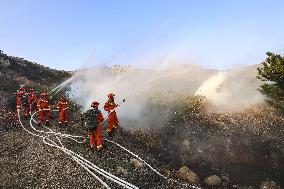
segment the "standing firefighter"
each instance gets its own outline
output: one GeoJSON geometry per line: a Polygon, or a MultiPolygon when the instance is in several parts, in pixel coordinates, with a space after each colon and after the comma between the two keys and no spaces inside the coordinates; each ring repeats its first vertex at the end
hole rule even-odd
{"type": "Polygon", "coordinates": [[[57,103],[56,105],[58,110],[59,110],[59,126],[62,127],[64,123],[65,126],[69,125],[68,124],[68,111],[69,107],[66,97],[63,95],[61,95],[60,99],[57,103]]]}
{"type": "Polygon", "coordinates": [[[100,126],[100,123],[104,120],[103,116],[101,112],[98,108],[99,103],[95,101],[91,104],[92,109],[88,110],[87,112],[83,113],[82,120],[82,122],[84,126],[89,132],[90,146],[92,150],[95,150],[100,151],[102,148],[102,130],[100,126]]]}
{"type": "Polygon", "coordinates": [[[17,90],[16,93],[14,93],[16,96],[16,112],[17,114],[19,110],[20,110],[22,106],[22,99],[25,94],[25,90],[21,85],[20,89],[17,90]]]}
{"type": "Polygon", "coordinates": [[[31,112],[32,113],[36,110],[37,104],[37,98],[35,93],[33,89],[29,89],[29,92],[27,94],[27,99],[25,109],[25,115],[26,117],[30,117],[31,116],[31,112]]]}
{"type": "Polygon", "coordinates": [[[115,94],[111,93],[108,96],[108,100],[105,104],[104,106],[104,110],[108,112],[108,122],[107,131],[109,136],[113,136],[114,131],[119,128],[119,123],[116,112],[115,113],[115,108],[119,106],[114,102],[114,98],[115,94]]]}
{"type": "Polygon", "coordinates": [[[50,124],[49,122],[50,114],[50,106],[49,102],[47,98],[47,93],[41,93],[40,98],[37,103],[38,111],[39,109],[38,116],[38,125],[41,126],[41,124],[44,120],[45,121],[47,126],[51,125],[50,124]]]}

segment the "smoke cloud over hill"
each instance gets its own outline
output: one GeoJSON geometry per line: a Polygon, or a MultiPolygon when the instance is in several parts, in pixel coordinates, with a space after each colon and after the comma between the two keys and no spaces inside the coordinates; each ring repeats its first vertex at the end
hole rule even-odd
{"type": "Polygon", "coordinates": [[[260,84],[255,77],[256,75],[256,69],[253,67],[250,68],[246,67],[240,67],[225,71],[220,71],[203,82],[194,95],[200,95],[206,97],[206,101],[212,105],[207,109],[213,111],[224,112],[239,111],[251,105],[258,105],[264,103],[264,98],[257,89],[260,84]]]}
{"type": "Polygon", "coordinates": [[[70,90],[69,94],[71,98],[79,103],[82,107],[82,111],[89,109],[91,102],[95,100],[100,102],[100,109],[107,100],[107,94],[112,92],[116,94],[116,102],[120,103],[125,97],[126,103],[119,107],[118,113],[120,117],[124,117],[128,119],[135,120],[141,118],[141,113],[147,111],[146,106],[147,101],[153,96],[162,94],[163,98],[169,98],[164,100],[170,102],[174,96],[170,94],[181,93],[191,95],[198,95],[205,96],[205,101],[208,102],[208,111],[237,111],[249,105],[263,103],[263,96],[257,90],[259,83],[255,77],[256,73],[255,68],[251,67],[241,68],[237,68],[226,71],[209,70],[193,65],[180,65],[172,67],[154,70],[146,70],[130,67],[115,66],[111,68],[104,66],[99,66],[81,70],[77,72],[68,84],[70,90]]]}

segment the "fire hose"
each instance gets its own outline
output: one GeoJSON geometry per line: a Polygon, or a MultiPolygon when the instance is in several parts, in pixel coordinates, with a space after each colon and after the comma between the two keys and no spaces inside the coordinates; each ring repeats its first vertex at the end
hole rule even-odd
{"type": "MultiPolygon", "coordinates": [[[[46,136],[39,135],[32,132],[31,132],[25,128],[21,121],[19,112],[18,115],[18,116],[20,124],[25,131],[34,136],[36,136],[42,138],[44,143],[50,146],[55,147],[59,149],[68,155],[70,155],[74,161],[75,161],[79,164],[85,169],[93,176],[103,184],[106,188],[110,188],[109,186],[100,179],[93,173],[92,173],[90,169],[94,170],[95,171],[101,175],[114,182],[128,189],[132,189],[135,188],[135,189],[139,188],[109,173],[98,167],[92,163],[81,156],[72,151],[67,149],[64,147],[63,146],[60,140],[59,140],[61,144],[60,146],[46,136]]],[[[35,131],[43,133],[45,131],[40,131],[36,129],[35,130],[35,131]]],[[[52,132],[47,132],[45,133],[49,134],[52,132]]],[[[30,121],[30,123],[32,122],[32,118],[30,121]]],[[[34,130],[34,128],[31,124],[31,126],[34,130]]],[[[34,114],[31,116],[34,116],[35,112],[34,114]]]]}
{"type": "MultiPolygon", "coordinates": [[[[189,187],[195,189],[200,189],[202,188],[192,185],[190,185],[186,183],[181,183],[176,180],[169,178],[165,176],[155,169],[149,164],[144,160],[134,153],[117,143],[111,140],[105,139],[104,140],[117,146],[130,154],[141,161],[142,162],[154,172],[158,175],[167,180],[174,182],[178,184],[181,184],[189,187]]],[[[104,117],[104,121],[101,123],[104,123],[109,115],[110,114],[115,111],[115,109],[122,105],[125,101],[125,99],[123,99],[123,100],[119,105],[112,110],[104,117]]],[[[66,138],[70,138],[72,140],[77,141],[72,138],[73,137],[82,137],[80,136],[76,136],[68,135],[70,136],[66,138]]],[[[54,133],[57,134],[62,134],[60,133],[54,133]]],[[[52,110],[55,111],[57,110],[52,110]]]]}
{"type": "MultiPolygon", "coordinates": [[[[30,123],[31,127],[36,131],[38,132],[55,135],[58,140],[61,144],[61,147],[57,145],[53,147],[56,147],[60,149],[69,155],[72,155],[72,153],[77,154],[72,151],[68,150],[69,149],[64,148],[59,138],[57,137],[58,135],[73,140],[78,143],[83,143],[86,141],[80,142],[73,138],[85,138],[81,136],[67,135],[69,134],[63,134],[59,132],[55,132],[53,131],[49,128],[45,127],[46,128],[50,131],[48,132],[47,132],[35,129],[32,125],[32,121],[36,122],[33,117],[36,112],[31,116],[30,123]]],[[[181,185],[187,186],[194,189],[201,189],[201,188],[196,186],[182,183],[180,183],[177,181],[173,179],[169,178],[165,176],[160,173],[150,165],[144,160],[134,153],[117,143],[113,141],[107,139],[103,139],[106,141],[110,143],[114,144],[120,148],[127,152],[138,159],[142,162],[158,175],[167,180],[174,182],[178,184],[183,184],[181,185]]],[[[77,163],[81,165],[80,163],[76,161],[77,159],[72,157],[77,163]]],[[[115,109],[108,113],[108,114],[106,117],[115,110],[115,109]]],[[[124,99],[123,101],[119,106],[124,102],[126,101],[124,99]]],[[[87,161],[90,163],[89,161],[83,158],[85,160],[83,161],[87,161]]],[[[54,111],[59,111],[57,110],[51,110],[54,111]]],[[[47,143],[45,140],[43,141],[46,143],[47,143]]],[[[90,169],[89,171],[85,168],[89,173],[90,169]]],[[[43,109],[46,110],[50,110],[48,109],[43,109]]],[[[88,166],[87,166],[87,167],[91,168],[88,166]]],[[[80,157],[82,158],[81,155],[80,157]]]]}

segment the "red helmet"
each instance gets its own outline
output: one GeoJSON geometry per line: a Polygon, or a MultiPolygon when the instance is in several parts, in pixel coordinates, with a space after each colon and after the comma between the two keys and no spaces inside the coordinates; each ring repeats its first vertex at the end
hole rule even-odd
{"type": "Polygon", "coordinates": [[[115,94],[114,93],[110,93],[109,95],[108,93],[108,98],[110,99],[114,98],[115,94]]]}
{"type": "Polygon", "coordinates": [[[96,108],[94,107],[98,107],[99,103],[95,101],[93,101],[91,105],[91,107],[96,108]]]}
{"type": "Polygon", "coordinates": [[[25,91],[25,88],[21,87],[20,86],[19,91],[25,91]]]}
{"type": "Polygon", "coordinates": [[[47,97],[47,93],[43,92],[42,94],[41,92],[41,97],[47,97]]]}

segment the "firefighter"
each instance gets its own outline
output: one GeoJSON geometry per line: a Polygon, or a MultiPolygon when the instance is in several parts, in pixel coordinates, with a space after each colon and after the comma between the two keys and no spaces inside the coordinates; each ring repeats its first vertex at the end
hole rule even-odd
{"type": "Polygon", "coordinates": [[[16,96],[16,113],[18,113],[18,112],[22,107],[22,99],[25,94],[25,90],[21,85],[20,89],[17,90],[16,93],[14,93],[16,96]]]}
{"type": "Polygon", "coordinates": [[[64,123],[65,126],[69,125],[68,124],[68,110],[69,108],[67,100],[65,96],[63,95],[61,95],[60,99],[57,103],[56,105],[58,110],[59,110],[59,126],[62,127],[64,123]]]}
{"type": "Polygon", "coordinates": [[[32,113],[36,110],[37,106],[37,98],[35,93],[33,89],[31,88],[30,88],[27,94],[27,99],[25,109],[25,115],[26,117],[30,117],[31,116],[31,112],[32,113]]]}
{"type": "Polygon", "coordinates": [[[87,112],[83,113],[82,120],[84,126],[89,132],[90,147],[93,151],[96,150],[99,152],[100,152],[103,146],[102,145],[102,130],[100,126],[100,123],[104,120],[103,116],[101,112],[98,108],[99,104],[98,102],[94,101],[91,105],[92,109],[88,110],[87,112]]]}
{"type": "Polygon", "coordinates": [[[40,98],[37,102],[38,112],[39,110],[38,115],[38,126],[41,126],[41,124],[44,120],[45,121],[47,126],[50,126],[49,117],[50,119],[50,105],[47,97],[47,93],[41,93],[40,98]]]}
{"type": "Polygon", "coordinates": [[[108,100],[105,104],[104,106],[104,110],[108,112],[108,123],[107,130],[108,134],[110,137],[113,136],[114,131],[119,128],[119,123],[116,112],[115,113],[115,108],[119,106],[114,102],[114,98],[115,94],[111,93],[108,96],[108,100]]]}

